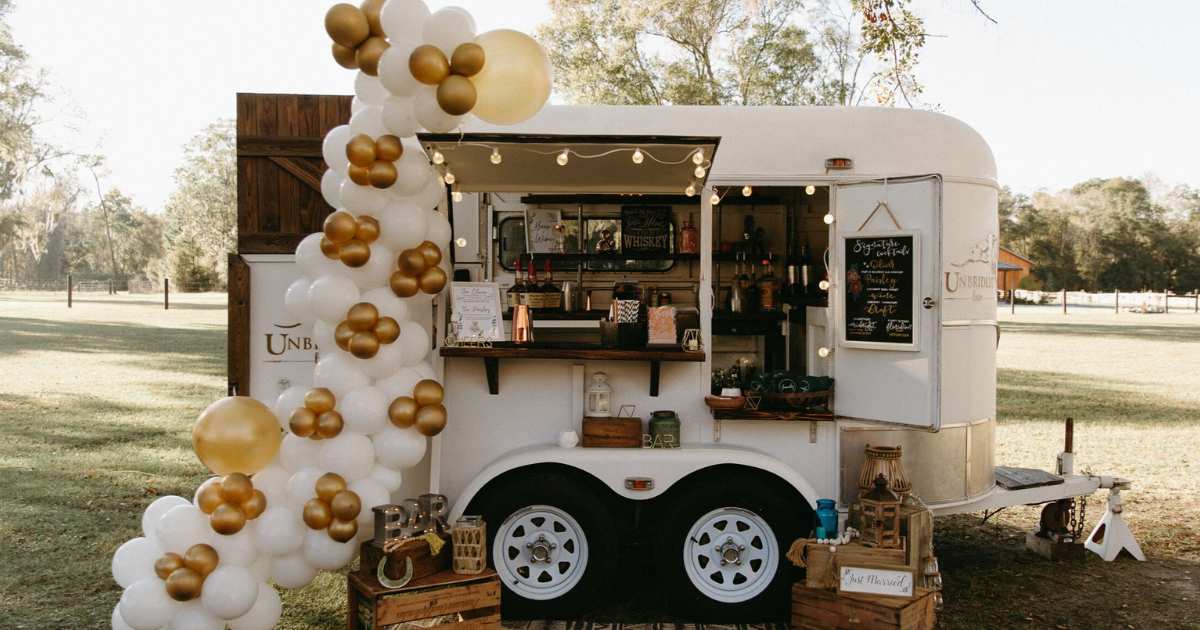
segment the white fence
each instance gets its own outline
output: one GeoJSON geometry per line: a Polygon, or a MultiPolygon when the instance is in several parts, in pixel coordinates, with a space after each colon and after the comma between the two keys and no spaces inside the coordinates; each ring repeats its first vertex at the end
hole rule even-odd
{"type": "Polygon", "coordinates": [[[1045,291],[1030,291],[1018,289],[1013,292],[1018,302],[1046,305],[1063,305],[1065,296],[1066,306],[1102,308],[1124,311],[1151,312],[1166,312],[1173,310],[1200,312],[1200,296],[1194,294],[1180,295],[1164,292],[1123,292],[1091,293],[1084,291],[1049,292],[1045,291]]]}

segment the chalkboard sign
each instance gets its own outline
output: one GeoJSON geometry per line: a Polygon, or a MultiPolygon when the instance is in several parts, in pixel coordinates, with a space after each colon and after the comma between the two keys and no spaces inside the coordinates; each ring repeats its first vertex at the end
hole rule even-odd
{"type": "Polygon", "coordinates": [[[626,253],[653,254],[670,254],[672,221],[671,207],[666,206],[624,206],[621,212],[621,250],[626,253]]]}
{"type": "Polygon", "coordinates": [[[844,314],[842,338],[846,345],[903,350],[917,349],[918,315],[916,304],[919,273],[919,244],[915,231],[865,236],[844,236],[842,246],[844,269],[842,296],[844,314]]]}

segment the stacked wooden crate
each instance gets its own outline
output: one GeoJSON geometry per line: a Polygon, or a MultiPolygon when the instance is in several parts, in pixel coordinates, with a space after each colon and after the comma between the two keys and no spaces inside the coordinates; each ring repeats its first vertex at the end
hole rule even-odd
{"type": "Polygon", "coordinates": [[[358,573],[348,575],[348,630],[406,630],[410,628],[437,628],[441,630],[456,630],[468,628],[500,629],[500,602],[501,586],[495,571],[489,569],[477,575],[462,575],[445,571],[412,581],[404,588],[390,589],[382,586],[375,578],[358,573]]]}

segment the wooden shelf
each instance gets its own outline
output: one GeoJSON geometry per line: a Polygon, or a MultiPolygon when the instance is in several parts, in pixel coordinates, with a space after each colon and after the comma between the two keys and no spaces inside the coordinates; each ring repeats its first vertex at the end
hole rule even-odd
{"type": "Polygon", "coordinates": [[[743,421],[779,421],[792,422],[815,421],[832,421],[836,419],[832,412],[824,411],[755,410],[743,408],[739,410],[713,410],[713,419],[724,421],[730,420],[743,421]]]}
{"type": "Polygon", "coordinates": [[[449,358],[481,358],[484,362],[490,395],[499,394],[499,359],[553,359],[619,361],[646,361],[650,363],[650,396],[658,396],[662,362],[703,362],[706,356],[704,352],[686,352],[676,347],[631,349],[621,349],[603,348],[596,344],[566,343],[517,345],[510,343],[498,343],[490,348],[466,347],[444,347],[440,349],[441,356],[449,358]]]}
{"type": "MultiPolygon", "coordinates": [[[[701,258],[698,253],[672,253],[662,254],[629,252],[629,253],[617,252],[613,253],[533,253],[534,261],[548,260],[552,262],[573,262],[606,261],[618,262],[629,261],[697,261],[701,258]]],[[[522,254],[522,257],[528,257],[530,254],[522,254]]]]}

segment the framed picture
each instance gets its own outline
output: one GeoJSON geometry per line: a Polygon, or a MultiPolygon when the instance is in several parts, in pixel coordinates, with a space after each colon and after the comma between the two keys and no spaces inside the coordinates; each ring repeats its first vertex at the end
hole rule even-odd
{"type": "Polygon", "coordinates": [[[883,350],[919,351],[921,266],[919,234],[913,230],[877,233],[842,235],[837,254],[842,264],[842,277],[836,299],[841,301],[843,318],[839,340],[842,346],[883,350]]]}
{"type": "Polygon", "coordinates": [[[838,592],[855,593],[910,598],[915,596],[915,576],[913,571],[906,566],[892,565],[865,565],[861,566],[839,566],[838,592]]]}
{"type": "Polygon", "coordinates": [[[562,211],[558,209],[526,208],[525,213],[526,245],[526,252],[533,254],[560,253],[564,252],[565,232],[565,227],[562,220],[562,211]]]}
{"type": "Polygon", "coordinates": [[[499,284],[493,283],[453,282],[451,286],[451,311],[449,328],[459,342],[504,341],[504,335],[499,284]]]}

